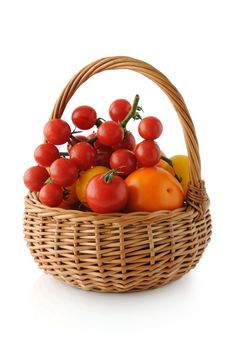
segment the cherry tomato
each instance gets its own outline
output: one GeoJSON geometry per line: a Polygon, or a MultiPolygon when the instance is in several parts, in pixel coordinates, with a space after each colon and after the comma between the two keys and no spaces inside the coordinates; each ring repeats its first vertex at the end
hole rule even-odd
{"type": "Polygon", "coordinates": [[[123,99],[116,99],[111,105],[109,109],[109,114],[112,120],[117,122],[118,121],[123,121],[123,119],[127,116],[130,111],[131,107],[131,105],[127,100],[123,99]]]}
{"type": "Polygon", "coordinates": [[[60,158],[56,160],[55,160],[50,167],[50,172],[51,178],[55,184],[56,184],[63,187],[71,186],[76,180],[78,176],[78,170],[73,160],[65,158],[60,158]]]}
{"type": "Polygon", "coordinates": [[[98,174],[104,174],[108,172],[110,170],[109,169],[103,166],[93,166],[95,167],[89,169],[85,171],[81,171],[78,179],[76,182],[76,192],[77,196],[81,203],[87,206],[86,197],[86,189],[89,182],[92,178],[98,174]]]}
{"type": "Polygon", "coordinates": [[[41,166],[45,167],[49,167],[52,163],[52,162],[60,157],[60,153],[56,146],[52,144],[47,143],[39,145],[37,148],[36,148],[34,153],[34,157],[37,163],[41,166]]]}
{"type": "Polygon", "coordinates": [[[90,180],[87,186],[86,191],[86,197],[89,208],[95,212],[100,213],[105,213],[118,212],[124,208],[127,202],[128,198],[128,193],[126,185],[123,179],[115,174],[108,184],[104,179],[105,175],[99,174],[90,180]]]}
{"type": "Polygon", "coordinates": [[[39,193],[39,199],[41,202],[43,204],[50,207],[54,207],[59,206],[63,199],[63,192],[61,187],[53,183],[49,183],[49,184],[44,185],[41,189],[39,193]]]}
{"type": "Polygon", "coordinates": [[[85,142],[81,142],[76,144],[75,144],[70,151],[70,159],[74,161],[77,166],[79,170],[85,170],[91,167],[94,163],[95,158],[96,154],[95,150],[89,143],[85,142]]]}
{"type": "Polygon", "coordinates": [[[109,167],[109,163],[111,154],[112,154],[112,150],[110,147],[106,146],[102,146],[96,149],[96,155],[94,163],[95,166],[102,166],[109,167]]]}
{"type": "Polygon", "coordinates": [[[141,137],[147,140],[154,140],[158,138],[161,135],[163,128],[161,121],[157,118],[152,116],[144,118],[143,118],[139,124],[138,129],[139,133],[141,137]]]}
{"type": "Polygon", "coordinates": [[[44,168],[40,166],[33,166],[26,170],[26,171],[23,178],[25,186],[31,191],[36,191],[37,193],[41,189],[45,182],[49,177],[50,176],[47,170],[44,168]]]}
{"type": "MultiPolygon", "coordinates": [[[[77,142],[78,141],[76,141],[72,139],[71,138],[70,143],[67,144],[67,149],[69,153],[71,149],[77,142]]],[[[74,137],[81,142],[86,141],[89,139],[86,136],[82,135],[78,135],[74,137]]]]}
{"type": "Polygon", "coordinates": [[[157,164],[159,162],[161,155],[159,146],[153,141],[151,140],[144,140],[136,146],[135,151],[135,155],[138,162],[141,166],[153,166],[157,164]]]}
{"type": "Polygon", "coordinates": [[[113,150],[122,149],[127,149],[131,151],[134,151],[136,144],[135,138],[133,134],[132,133],[127,131],[122,142],[112,147],[113,150]]]}
{"type": "Polygon", "coordinates": [[[119,171],[119,175],[127,175],[134,171],[136,169],[137,163],[136,158],[133,152],[126,149],[119,149],[112,153],[112,154],[110,158],[110,166],[111,168],[119,171]]]}
{"type": "Polygon", "coordinates": [[[97,120],[97,114],[95,110],[91,107],[89,106],[80,106],[73,111],[72,116],[72,121],[76,127],[77,127],[82,130],[87,130],[93,127],[95,124],[97,120]]]}
{"type": "Polygon", "coordinates": [[[98,127],[97,135],[99,142],[107,146],[113,146],[122,142],[124,137],[124,131],[121,125],[113,121],[107,121],[100,125],[99,129],[98,127]]]}
{"type": "Polygon", "coordinates": [[[169,210],[179,208],[183,206],[184,196],[183,190],[179,182],[167,171],[158,167],[145,167],[137,170],[130,174],[125,180],[128,189],[129,197],[126,210],[130,212],[135,211],[145,211],[150,212],[160,210],[169,210]]]}
{"type": "Polygon", "coordinates": [[[66,143],[69,139],[71,134],[71,130],[69,124],[66,122],[60,119],[55,119],[48,121],[45,126],[43,131],[45,139],[48,141],[46,142],[56,145],[60,145],[66,143]]]}

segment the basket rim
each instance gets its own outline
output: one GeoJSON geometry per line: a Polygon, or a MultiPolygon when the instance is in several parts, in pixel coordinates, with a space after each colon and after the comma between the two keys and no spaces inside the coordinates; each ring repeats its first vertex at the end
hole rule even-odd
{"type": "Polygon", "coordinates": [[[84,211],[73,209],[67,209],[56,207],[49,207],[42,204],[39,200],[37,192],[29,192],[25,197],[25,203],[26,207],[30,207],[32,211],[34,211],[34,207],[39,211],[41,216],[50,216],[56,216],[59,220],[59,218],[64,219],[62,218],[68,219],[72,217],[79,218],[86,220],[106,220],[121,219],[127,222],[136,218],[140,219],[141,218],[148,220],[158,217],[166,216],[166,218],[176,218],[180,215],[187,213],[187,217],[191,215],[194,218],[199,215],[199,212],[192,206],[186,203],[180,208],[175,209],[171,210],[160,210],[152,212],[139,211],[135,212],[125,213],[117,212],[119,213],[109,213],[101,214],[90,211],[84,211]]]}

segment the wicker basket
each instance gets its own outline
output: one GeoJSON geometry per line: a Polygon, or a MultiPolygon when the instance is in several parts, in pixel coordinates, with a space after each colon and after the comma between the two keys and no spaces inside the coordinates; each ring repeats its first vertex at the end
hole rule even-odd
{"type": "Polygon", "coordinates": [[[147,63],[133,58],[117,56],[101,59],[87,66],[72,78],[63,91],[55,105],[51,118],[60,118],[68,102],[79,86],[92,76],[105,70],[120,69],[129,69],[142,74],[156,83],[170,99],[179,117],[183,130],[190,162],[190,182],[187,197],[187,205],[182,208],[170,211],[159,211],[150,213],[140,212],[128,213],[102,214],[46,207],[39,202],[36,193],[29,193],[25,199],[24,232],[26,241],[32,255],[43,270],[73,286],[88,290],[107,292],[120,292],[144,290],[160,286],[177,279],[196,266],[204,251],[210,239],[211,231],[211,219],[209,211],[209,199],[206,193],[204,181],[201,180],[199,149],[194,127],[187,108],[183,99],[179,92],[163,74],[147,63]]]}

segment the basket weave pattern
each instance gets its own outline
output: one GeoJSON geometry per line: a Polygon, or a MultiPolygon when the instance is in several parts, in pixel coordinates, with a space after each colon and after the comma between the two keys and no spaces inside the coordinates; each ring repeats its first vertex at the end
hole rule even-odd
{"type": "Polygon", "coordinates": [[[167,95],[175,108],[180,120],[183,130],[190,162],[190,183],[187,198],[187,205],[180,209],[147,213],[140,212],[130,213],[100,214],[46,207],[39,202],[36,193],[29,193],[25,199],[24,230],[25,238],[32,255],[43,270],[71,285],[87,290],[93,290],[107,292],[121,292],[147,289],[156,287],[177,279],[195,267],[202,255],[210,239],[211,233],[211,219],[209,211],[209,199],[206,193],[205,184],[201,179],[199,148],[193,124],[187,108],[183,99],[179,92],[163,74],[147,63],[132,58],[119,56],[101,59],[87,66],[72,78],[63,91],[53,109],[50,119],[60,118],[68,102],[79,86],[93,75],[105,70],[118,69],[129,69],[141,73],[156,83],[167,95]]]}

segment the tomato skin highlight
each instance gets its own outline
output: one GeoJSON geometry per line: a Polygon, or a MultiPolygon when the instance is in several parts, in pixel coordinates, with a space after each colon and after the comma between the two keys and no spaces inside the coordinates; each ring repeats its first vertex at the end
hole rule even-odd
{"type": "Polygon", "coordinates": [[[112,153],[112,154],[110,158],[110,166],[111,168],[119,171],[119,175],[127,175],[134,171],[136,169],[137,163],[136,158],[133,152],[126,149],[119,149],[112,153]]]}
{"type": "Polygon", "coordinates": [[[109,114],[112,120],[117,122],[119,121],[123,121],[124,119],[128,114],[130,112],[131,106],[130,102],[124,99],[117,99],[111,104],[109,110],[109,114]]]}
{"type": "Polygon", "coordinates": [[[50,172],[51,178],[55,184],[56,184],[63,187],[67,187],[72,185],[76,180],[78,176],[78,170],[73,160],[64,158],[59,158],[53,162],[50,168],[50,172]]]}
{"type": "Polygon", "coordinates": [[[54,160],[58,159],[60,157],[60,153],[56,146],[52,144],[48,143],[47,143],[39,145],[35,150],[34,155],[34,157],[39,166],[48,167],[52,164],[54,160]]]}
{"type": "Polygon", "coordinates": [[[44,167],[38,166],[33,166],[26,170],[25,174],[24,172],[23,180],[26,187],[31,191],[37,192],[40,191],[40,190],[46,181],[49,177],[50,176],[48,172],[44,167]]]}
{"type": "Polygon", "coordinates": [[[128,191],[125,183],[123,179],[119,176],[115,175],[109,183],[104,182],[103,174],[99,174],[90,180],[87,186],[86,191],[86,195],[87,203],[90,209],[95,212],[100,213],[109,213],[118,212],[122,210],[126,205],[128,198],[128,191]]]}
{"type": "Polygon", "coordinates": [[[161,152],[159,147],[154,141],[150,140],[144,140],[136,146],[135,151],[135,155],[138,162],[141,166],[146,166],[150,167],[158,164],[160,160],[161,156],[161,152]]]}
{"type": "Polygon", "coordinates": [[[49,183],[49,184],[44,185],[41,189],[39,193],[39,199],[41,202],[43,204],[50,207],[55,207],[59,206],[63,199],[63,192],[61,187],[53,183],[49,183]]]}
{"type": "Polygon", "coordinates": [[[124,131],[121,125],[120,125],[114,121],[107,121],[100,125],[97,132],[98,141],[104,145],[109,146],[113,146],[122,142],[124,137],[124,131]]]}
{"type": "Polygon", "coordinates": [[[88,106],[79,106],[73,111],[72,116],[72,121],[75,126],[82,130],[87,130],[93,127],[95,124],[97,120],[97,114],[95,110],[92,107],[88,106]]]}
{"type": "Polygon", "coordinates": [[[61,145],[65,143],[69,140],[71,134],[71,130],[69,124],[66,122],[60,119],[54,119],[49,121],[45,124],[43,132],[44,136],[48,143],[54,144],[55,145],[61,145]]]}
{"type": "Polygon", "coordinates": [[[85,170],[89,168],[94,164],[96,153],[94,149],[89,143],[85,142],[81,142],[76,144],[71,148],[70,153],[70,159],[74,161],[79,170],[85,170]]]}

